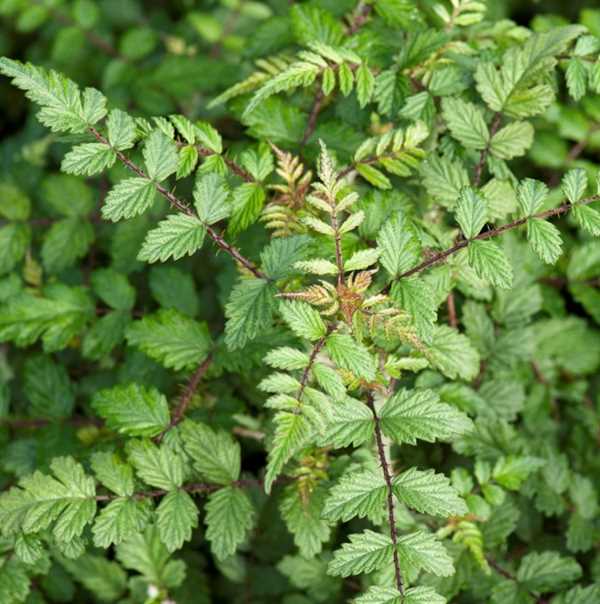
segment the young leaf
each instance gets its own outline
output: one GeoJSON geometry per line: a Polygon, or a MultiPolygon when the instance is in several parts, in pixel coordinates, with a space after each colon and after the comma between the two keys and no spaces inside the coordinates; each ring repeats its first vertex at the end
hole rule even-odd
{"type": "Polygon", "coordinates": [[[307,303],[299,301],[293,301],[289,302],[282,302],[279,308],[282,316],[294,334],[301,338],[305,338],[312,341],[316,341],[326,335],[326,327],[319,313],[307,303]]]}

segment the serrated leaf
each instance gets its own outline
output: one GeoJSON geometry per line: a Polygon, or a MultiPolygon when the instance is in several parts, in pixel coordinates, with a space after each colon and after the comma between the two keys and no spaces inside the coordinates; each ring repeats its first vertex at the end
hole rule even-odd
{"type": "Polygon", "coordinates": [[[469,265],[473,267],[476,273],[479,277],[488,281],[493,285],[499,288],[508,289],[512,288],[513,276],[512,267],[508,259],[502,250],[495,242],[475,240],[469,243],[468,248],[468,257],[469,265]]]}
{"type": "Polygon", "coordinates": [[[478,195],[470,188],[464,188],[461,192],[455,208],[455,213],[456,219],[463,233],[467,239],[472,239],[480,233],[487,220],[487,214],[485,204],[482,198],[478,195]]]}
{"type": "Polygon", "coordinates": [[[131,148],[134,144],[136,136],[135,127],[135,121],[124,111],[117,109],[113,109],[109,114],[107,121],[108,135],[108,139],[110,144],[113,148],[121,151],[131,148]]]}
{"type": "Polygon", "coordinates": [[[149,178],[156,182],[161,182],[176,171],[178,166],[178,158],[177,149],[175,143],[159,130],[155,129],[148,137],[145,141],[143,152],[144,159],[149,178]]]}
{"type": "Polygon", "coordinates": [[[565,74],[567,86],[570,95],[575,101],[579,101],[585,94],[587,89],[588,73],[584,62],[580,59],[574,57],[569,60],[565,74]]]}
{"type": "Polygon", "coordinates": [[[356,84],[356,91],[358,103],[361,108],[365,107],[371,101],[375,86],[375,79],[369,68],[365,63],[361,63],[355,74],[356,84]]]}
{"type": "Polygon", "coordinates": [[[346,522],[355,517],[362,518],[381,511],[384,507],[387,495],[387,489],[382,471],[365,470],[361,472],[352,471],[345,474],[338,483],[331,489],[330,494],[325,503],[322,515],[329,520],[346,522]]]}
{"type": "Polygon", "coordinates": [[[326,444],[339,448],[346,447],[352,445],[357,447],[370,439],[374,432],[374,419],[372,413],[365,404],[360,401],[349,397],[339,401],[333,406],[331,417],[323,439],[326,444]]]}
{"type": "Polygon", "coordinates": [[[130,384],[126,386],[118,386],[111,389],[102,390],[93,396],[92,406],[97,413],[106,421],[107,427],[120,433],[132,436],[156,436],[169,426],[170,417],[168,405],[165,397],[153,388],[145,388],[137,384],[130,384]]]}
{"type": "Polygon", "coordinates": [[[321,552],[323,543],[329,540],[331,531],[327,522],[321,518],[324,501],[324,487],[314,489],[307,497],[298,489],[297,485],[291,485],[286,488],[280,507],[282,517],[288,529],[294,536],[294,542],[301,555],[308,559],[321,552]]]}
{"type": "Polygon", "coordinates": [[[138,177],[124,179],[109,191],[102,208],[102,215],[104,219],[115,221],[115,222],[124,218],[128,219],[143,213],[152,206],[156,198],[157,194],[154,183],[146,178],[138,177]]]}
{"type": "Polygon", "coordinates": [[[517,121],[510,124],[502,128],[493,136],[490,146],[490,152],[495,156],[504,160],[509,160],[524,155],[531,146],[534,138],[534,128],[529,122],[517,121]]]}
{"type": "Polygon", "coordinates": [[[92,521],[96,512],[95,489],[94,480],[85,474],[83,468],[72,457],[59,457],[51,461],[50,468],[54,476],[37,471],[21,479],[18,487],[14,487],[0,495],[0,530],[5,536],[22,531],[26,533],[37,533],[53,526],[52,532],[57,541],[69,541],[81,535],[86,525],[92,521]]]}
{"type": "Polygon", "coordinates": [[[469,186],[469,177],[464,165],[459,161],[433,155],[421,165],[421,174],[424,180],[424,185],[428,193],[437,200],[447,207],[452,208],[458,199],[463,189],[469,186]]]}
{"type": "Polygon", "coordinates": [[[600,213],[597,209],[584,205],[576,205],[571,211],[573,216],[580,227],[593,236],[600,236],[600,213]]]}
{"type": "Polygon", "coordinates": [[[530,218],[527,222],[527,236],[532,247],[541,260],[548,264],[554,264],[558,259],[562,253],[562,239],[559,230],[552,224],[544,220],[535,218],[530,218]]]}
{"type": "Polygon", "coordinates": [[[525,179],[519,183],[517,194],[517,199],[522,216],[530,216],[538,212],[543,205],[548,195],[548,187],[542,182],[532,179],[525,179]]]}
{"type": "Polygon", "coordinates": [[[517,580],[529,590],[539,592],[553,592],[564,588],[579,578],[582,573],[581,567],[574,558],[560,556],[557,552],[533,552],[526,555],[521,561],[517,574],[517,580]]]}
{"type": "Polygon", "coordinates": [[[431,390],[400,390],[386,401],[380,412],[381,425],[384,433],[398,443],[416,444],[417,439],[433,442],[437,439],[444,440],[451,440],[466,433],[472,429],[472,422],[466,415],[449,405],[439,402],[439,396],[431,390]]]}
{"type": "Polygon", "coordinates": [[[171,258],[177,260],[184,256],[193,254],[202,247],[206,230],[201,221],[195,217],[184,214],[171,214],[164,220],[160,222],[158,227],[148,232],[138,256],[138,260],[152,263],[158,261],[163,262],[171,258]]]}
{"type": "Polygon", "coordinates": [[[151,508],[148,500],[138,500],[122,498],[118,498],[108,504],[97,516],[92,530],[94,543],[98,547],[107,548],[111,545],[117,545],[144,530],[151,517],[151,508]]]}
{"type": "Polygon", "coordinates": [[[367,529],[362,533],[349,535],[349,542],[344,543],[341,548],[336,550],[333,558],[328,566],[328,574],[343,577],[364,573],[369,573],[390,564],[394,547],[390,537],[367,529]]]}
{"type": "Polygon", "coordinates": [[[205,523],[207,527],[206,532],[206,538],[211,542],[211,550],[218,560],[223,560],[235,553],[239,545],[245,541],[248,531],[253,527],[255,514],[253,506],[247,495],[239,489],[232,487],[226,487],[209,495],[205,508],[206,510],[205,523]]]}
{"type": "Polygon", "coordinates": [[[433,470],[421,471],[412,468],[393,478],[393,492],[402,503],[422,513],[444,517],[453,515],[460,516],[466,514],[468,510],[464,501],[459,496],[455,489],[451,487],[448,479],[443,474],[436,474],[433,470]]]}
{"type": "Polygon", "coordinates": [[[270,494],[273,483],[287,462],[305,445],[312,434],[313,430],[307,418],[303,414],[283,411],[277,414],[274,419],[275,427],[275,432],[271,448],[268,456],[267,471],[264,484],[265,492],[270,494]]]}
{"type": "Polygon", "coordinates": [[[377,241],[378,247],[381,251],[380,262],[392,278],[396,277],[416,266],[420,258],[421,248],[420,243],[412,226],[405,217],[403,213],[396,212],[390,220],[385,221],[378,234],[377,241]]]}
{"type": "Polygon", "coordinates": [[[581,200],[585,195],[588,185],[588,181],[586,171],[581,168],[577,168],[568,171],[564,176],[561,183],[561,187],[565,195],[570,202],[574,204],[581,200]]]}
{"type": "Polygon", "coordinates": [[[397,589],[389,587],[371,586],[367,592],[355,599],[355,604],[446,604],[446,599],[442,596],[436,593],[433,588],[419,586],[405,589],[403,597],[397,589]]]}
{"type": "Polygon", "coordinates": [[[181,489],[177,489],[168,493],[167,495],[163,497],[156,511],[156,524],[161,540],[170,552],[180,549],[185,541],[190,541],[192,534],[192,530],[198,526],[198,508],[188,493],[181,489]]]}
{"type": "Polygon", "coordinates": [[[194,468],[203,478],[213,483],[227,485],[239,478],[241,464],[240,445],[228,434],[220,430],[214,430],[203,423],[186,420],[181,424],[179,428],[183,441],[184,448],[190,457],[194,468]]]}
{"type": "Polygon", "coordinates": [[[279,309],[283,318],[295,335],[313,341],[318,340],[326,335],[327,329],[318,311],[313,308],[307,303],[300,301],[281,302],[279,309]]]}
{"type": "Polygon", "coordinates": [[[94,239],[94,229],[88,222],[76,217],[72,217],[54,222],[45,235],[41,250],[42,263],[47,272],[53,274],[58,273],[74,265],[76,261],[86,255],[94,239]]]}
{"type": "Polygon", "coordinates": [[[148,485],[169,491],[182,486],[184,475],[184,462],[181,456],[166,445],[157,446],[146,440],[132,440],[127,443],[127,451],[128,459],[134,467],[139,478],[148,485]]]}
{"type": "Polygon", "coordinates": [[[436,539],[435,535],[419,531],[415,532],[398,538],[398,553],[401,567],[406,568],[417,568],[441,577],[446,577],[455,573],[452,559],[448,554],[442,543],[436,539]]]}
{"type": "Polygon", "coordinates": [[[266,330],[270,326],[275,303],[274,297],[275,291],[273,285],[264,279],[241,279],[232,291],[228,302],[225,308],[225,313],[228,320],[225,327],[225,341],[229,350],[235,350],[243,347],[257,336],[262,330],[266,330]]]}
{"type": "Polygon", "coordinates": [[[464,101],[458,98],[447,97],[442,99],[442,109],[444,118],[454,138],[468,148],[479,150],[487,148],[490,136],[489,131],[484,119],[482,110],[472,103],[464,101]]]}
{"type": "Polygon", "coordinates": [[[126,337],[129,344],[140,349],[151,358],[159,362],[168,368],[179,370],[195,366],[208,356],[211,345],[211,340],[206,322],[200,323],[173,309],[162,309],[157,312],[132,323],[126,331],[126,337]]]}
{"type": "Polygon", "coordinates": [[[91,458],[91,466],[99,482],[113,492],[122,497],[126,497],[131,496],[134,492],[134,479],[133,470],[131,466],[122,461],[116,453],[112,454],[108,452],[95,452],[91,458]]]}
{"type": "Polygon", "coordinates": [[[366,347],[355,340],[349,335],[343,334],[332,334],[327,337],[326,344],[326,350],[333,361],[338,367],[349,370],[358,377],[370,381],[375,380],[376,368],[375,360],[366,347]]]}
{"type": "Polygon", "coordinates": [[[195,208],[201,221],[210,225],[214,224],[228,217],[231,213],[230,192],[223,177],[214,173],[208,173],[210,174],[200,175],[196,180],[194,191],[195,208]]]}
{"type": "Polygon", "coordinates": [[[109,147],[102,143],[86,143],[73,147],[64,157],[61,163],[61,170],[68,174],[87,176],[92,176],[100,173],[110,168],[114,165],[116,158],[115,152],[109,147]]]}

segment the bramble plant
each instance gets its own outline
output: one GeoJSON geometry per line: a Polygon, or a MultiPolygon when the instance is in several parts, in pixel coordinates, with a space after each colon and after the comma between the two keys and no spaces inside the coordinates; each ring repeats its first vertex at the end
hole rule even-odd
{"type": "Polygon", "coordinates": [[[1,44],[9,55],[0,60],[13,134],[4,140],[0,181],[0,481],[0,603],[60,602],[172,603],[245,602],[395,604],[591,604],[600,602],[600,525],[598,514],[600,415],[597,374],[600,366],[600,192],[593,154],[600,146],[600,10],[583,10],[577,24],[557,15],[537,15],[528,29],[508,19],[509,3],[465,0],[222,1],[203,13],[187,1],[168,7],[122,2],[4,0],[0,10],[7,18],[1,44]],[[40,34],[25,54],[9,42],[11,28],[40,34]],[[7,87],[8,78],[32,102],[42,126],[27,118],[21,93],[7,87]]]}

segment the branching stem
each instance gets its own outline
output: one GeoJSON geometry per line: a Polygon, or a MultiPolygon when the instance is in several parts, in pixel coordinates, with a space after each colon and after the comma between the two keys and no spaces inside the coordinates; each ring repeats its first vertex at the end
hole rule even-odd
{"type": "MultiPolygon", "coordinates": [[[[205,225],[208,236],[214,241],[216,245],[230,255],[233,259],[250,272],[257,278],[266,279],[266,275],[261,271],[248,259],[241,254],[237,248],[229,243],[209,225],[205,225]]],[[[112,148],[121,162],[131,171],[140,177],[150,180],[143,170],[135,164],[122,152],[113,148],[105,137],[95,127],[90,127],[90,131],[95,138],[100,142],[112,148]]],[[[153,182],[156,189],[169,203],[172,207],[189,216],[196,216],[192,209],[184,202],[159,183],[153,182]]]]}

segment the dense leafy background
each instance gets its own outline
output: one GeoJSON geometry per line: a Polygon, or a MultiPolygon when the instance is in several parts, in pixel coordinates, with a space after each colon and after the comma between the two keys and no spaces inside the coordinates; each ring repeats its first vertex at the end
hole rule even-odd
{"type": "MultiPolygon", "coordinates": [[[[76,153],[62,163],[74,144],[96,142],[73,128],[39,124],[34,105],[5,77],[0,82],[2,143],[0,165],[0,363],[0,602],[279,602],[301,604],[358,600],[366,604],[463,602],[589,604],[600,602],[599,443],[600,293],[600,224],[591,204],[550,222],[535,218],[492,242],[481,237],[459,260],[398,280],[433,254],[486,231],[594,194],[600,141],[600,13],[595,2],[489,1],[484,23],[450,28],[449,39],[465,41],[440,58],[435,33],[444,29],[431,0],[386,0],[363,21],[355,0],[252,1],[0,0],[0,55],[57,70],[79,84],[100,89],[110,105],[140,119],[177,114],[204,123],[186,142],[186,121],[138,122],[136,143],[126,115],[115,113],[111,142],[196,209],[205,226],[187,237],[146,236],[169,216],[175,234],[187,230],[189,217],[169,212],[168,203],[149,185],[131,210],[129,191],[114,185],[131,176],[120,161],[98,170],[76,153]],[[360,198],[348,215],[366,214],[344,236],[345,271],[372,268],[381,251],[372,293],[391,291],[393,303],[409,312],[403,325],[365,327],[365,345],[347,334],[347,306],[328,315],[297,303],[280,308],[275,288],[299,292],[312,280],[294,264],[323,256],[329,265],[304,265],[305,273],[336,271],[328,214],[322,208],[305,212],[307,183],[336,183],[323,165],[330,155],[349,173],[360,198]],[[356,93],[344,94],[341,78],[311,125],[316,85],[281,94],[266,87],[248,112],[252,93],[217,104],[214,100],[255,71],[256,60],[285,53],[290,57],[315,41],[354,51],[345,61],[356,69],[356,93]],[[542,107],[495,107],[493,87],[475,86],[476,64],[496,60],[533,32],[555,32],[571,22],[587,27],[572,36],[531,77],[542,107]],[[383,480],[370,408],[351,406],[345,390],[370,403],[368,383],[389,389],[374,403],[392,473],[400,560],[409,590],[403,600],[396,591],[383,480]],[[281,180],[273,170],[278,158],[267,142],[300,157],[313,176],[298,179],[298,205],[281,210],[281,180]],[[208,240],[230,214],[223,236],[261,269],[256,279],[208,240]],[[402,141],[380,143],[392,161],[365,161],[378,145],[360,147],[369,136],[384,136],[391,126],[402,130],[402,141]],[[310,440],[303,418],[322,423],[323,395],[339,402],[325,433],[310,440]],[[406,72],[386,94],[382,78],[372,91],[369,68],[382,71],[397,62],[406,72]],[[301,413],[282,413],[298,390],[312,397],[301,413]],[[319,357],[307,384],[303,370],[316,346],[319,357]],[[370,354],[377,348],[385,357],[384,371],[370,354]],[[411,35],[424,44],[411,57],[411,35]]],[[[314,294],[331,304],[327,290],[314,294]]]]}

